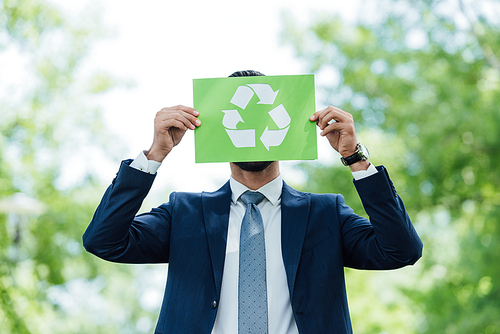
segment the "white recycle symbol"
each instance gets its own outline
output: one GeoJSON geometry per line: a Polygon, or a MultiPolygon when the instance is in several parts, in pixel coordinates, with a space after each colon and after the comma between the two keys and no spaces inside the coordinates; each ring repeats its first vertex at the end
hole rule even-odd
{"type": "MultiPolygon", "coordinates": [[[[233,96],[230,102],[234,105],[244,110],[255,93],[259,99],[258,104],[263,104],[272,105],[276,99],[279,89],[275,91],[267,84],[249,84],[244,86],[239,86],[233,96]]],[[[255,147],[255,129],[238,130],[236,125],[240,122],[244,123],[242,118],[237,109],[220,110],[225,113],[222,122],[228,135],[234,146],[238,148],[245,147],[255,147]]],[[[282,103],[268,112],[271,117],[280,130],[269,130],[268,125],[260,137],[261,141],[268,151],[270,146],[279,146],[283,141],[287,133],[291,119],[282,103]]]]}

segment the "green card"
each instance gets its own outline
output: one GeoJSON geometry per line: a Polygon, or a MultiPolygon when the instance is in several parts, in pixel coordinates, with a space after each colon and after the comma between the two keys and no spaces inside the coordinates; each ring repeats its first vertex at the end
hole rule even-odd
{"type": "Polygon", "coordinates": [[[308,119],[315,111],[315,91],[313,75],[290,75],[288,76],[264,76],[199,79],[193,79],[194,108],[200,112],[201,126],[195,129],[195,159],[197,163],[214,162],[275,161],[284,160],[310,160],[317,159],[317,147],[316,124],[308,119]]]}

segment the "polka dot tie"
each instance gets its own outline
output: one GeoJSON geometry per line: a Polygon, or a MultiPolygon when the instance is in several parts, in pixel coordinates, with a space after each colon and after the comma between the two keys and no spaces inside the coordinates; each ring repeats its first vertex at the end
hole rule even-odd
{"type": "Polygon", "coordinates": [[[265,196],[258,192],[253,192],[247,191],[239,197],[246,206],[246,210],[242,222],[240,236],[239,263],[238,308],[238,334],[259,334],[268,333],[267,285],[266,280],[266,260],[263,221],[260,211],[256,205],[263,200],[265,196]]]}

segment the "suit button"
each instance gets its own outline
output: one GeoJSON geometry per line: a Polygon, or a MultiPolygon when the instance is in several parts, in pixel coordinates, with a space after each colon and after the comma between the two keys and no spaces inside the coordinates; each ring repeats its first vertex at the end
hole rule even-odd
{"type": "Polygon", "coordinates": [[[217,302],[215,299],[213,302],[212,300],[211,307],[212,309],[216,309],[217,307],[217,302]]]}

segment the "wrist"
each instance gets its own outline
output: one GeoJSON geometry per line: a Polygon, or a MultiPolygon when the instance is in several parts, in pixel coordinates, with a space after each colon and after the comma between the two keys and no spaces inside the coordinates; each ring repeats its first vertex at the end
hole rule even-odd
{"type": "MultiPolygon", "coordinates": [[[[342,155],[341,160],[344,166],[349,166],[354,165],[354,164],[359,162],[366,161],[369,157],[369,153],[365,146],[363,144],[359,143],[356,146],[356,150],[353,154],[346,156],[342,155]]],[[[361,164],[362,167],[365,164],[361,164]]],[[[356,168],[360,168],[358,167],[353,167],[356,168]]]]}
{"type": "Polygon", "coordinates": [[[169,151],[165,151],[157,150],[153,148],[150,148],[150,150],[144,152],[145,155],[148,160],[151,160],[156,161],[161,163],[169,153],[169,151]]]}
{"type": "Polygon", "coordinates": [[[346,158],[350,156],[351,156],[357,152],[357,147],[358,146],[354,147],[355,148],[351,150],[347,150],[340,152],[339,153],[341,157],[346,158]]]}
{"type": "Polygon", "coordinates": [[[365,171],[369,169],[370,163],[366,160],[361,160],[363,161],[359,161],[350,165],[349,166],[352,172],[361,171],[365,171]]]}

